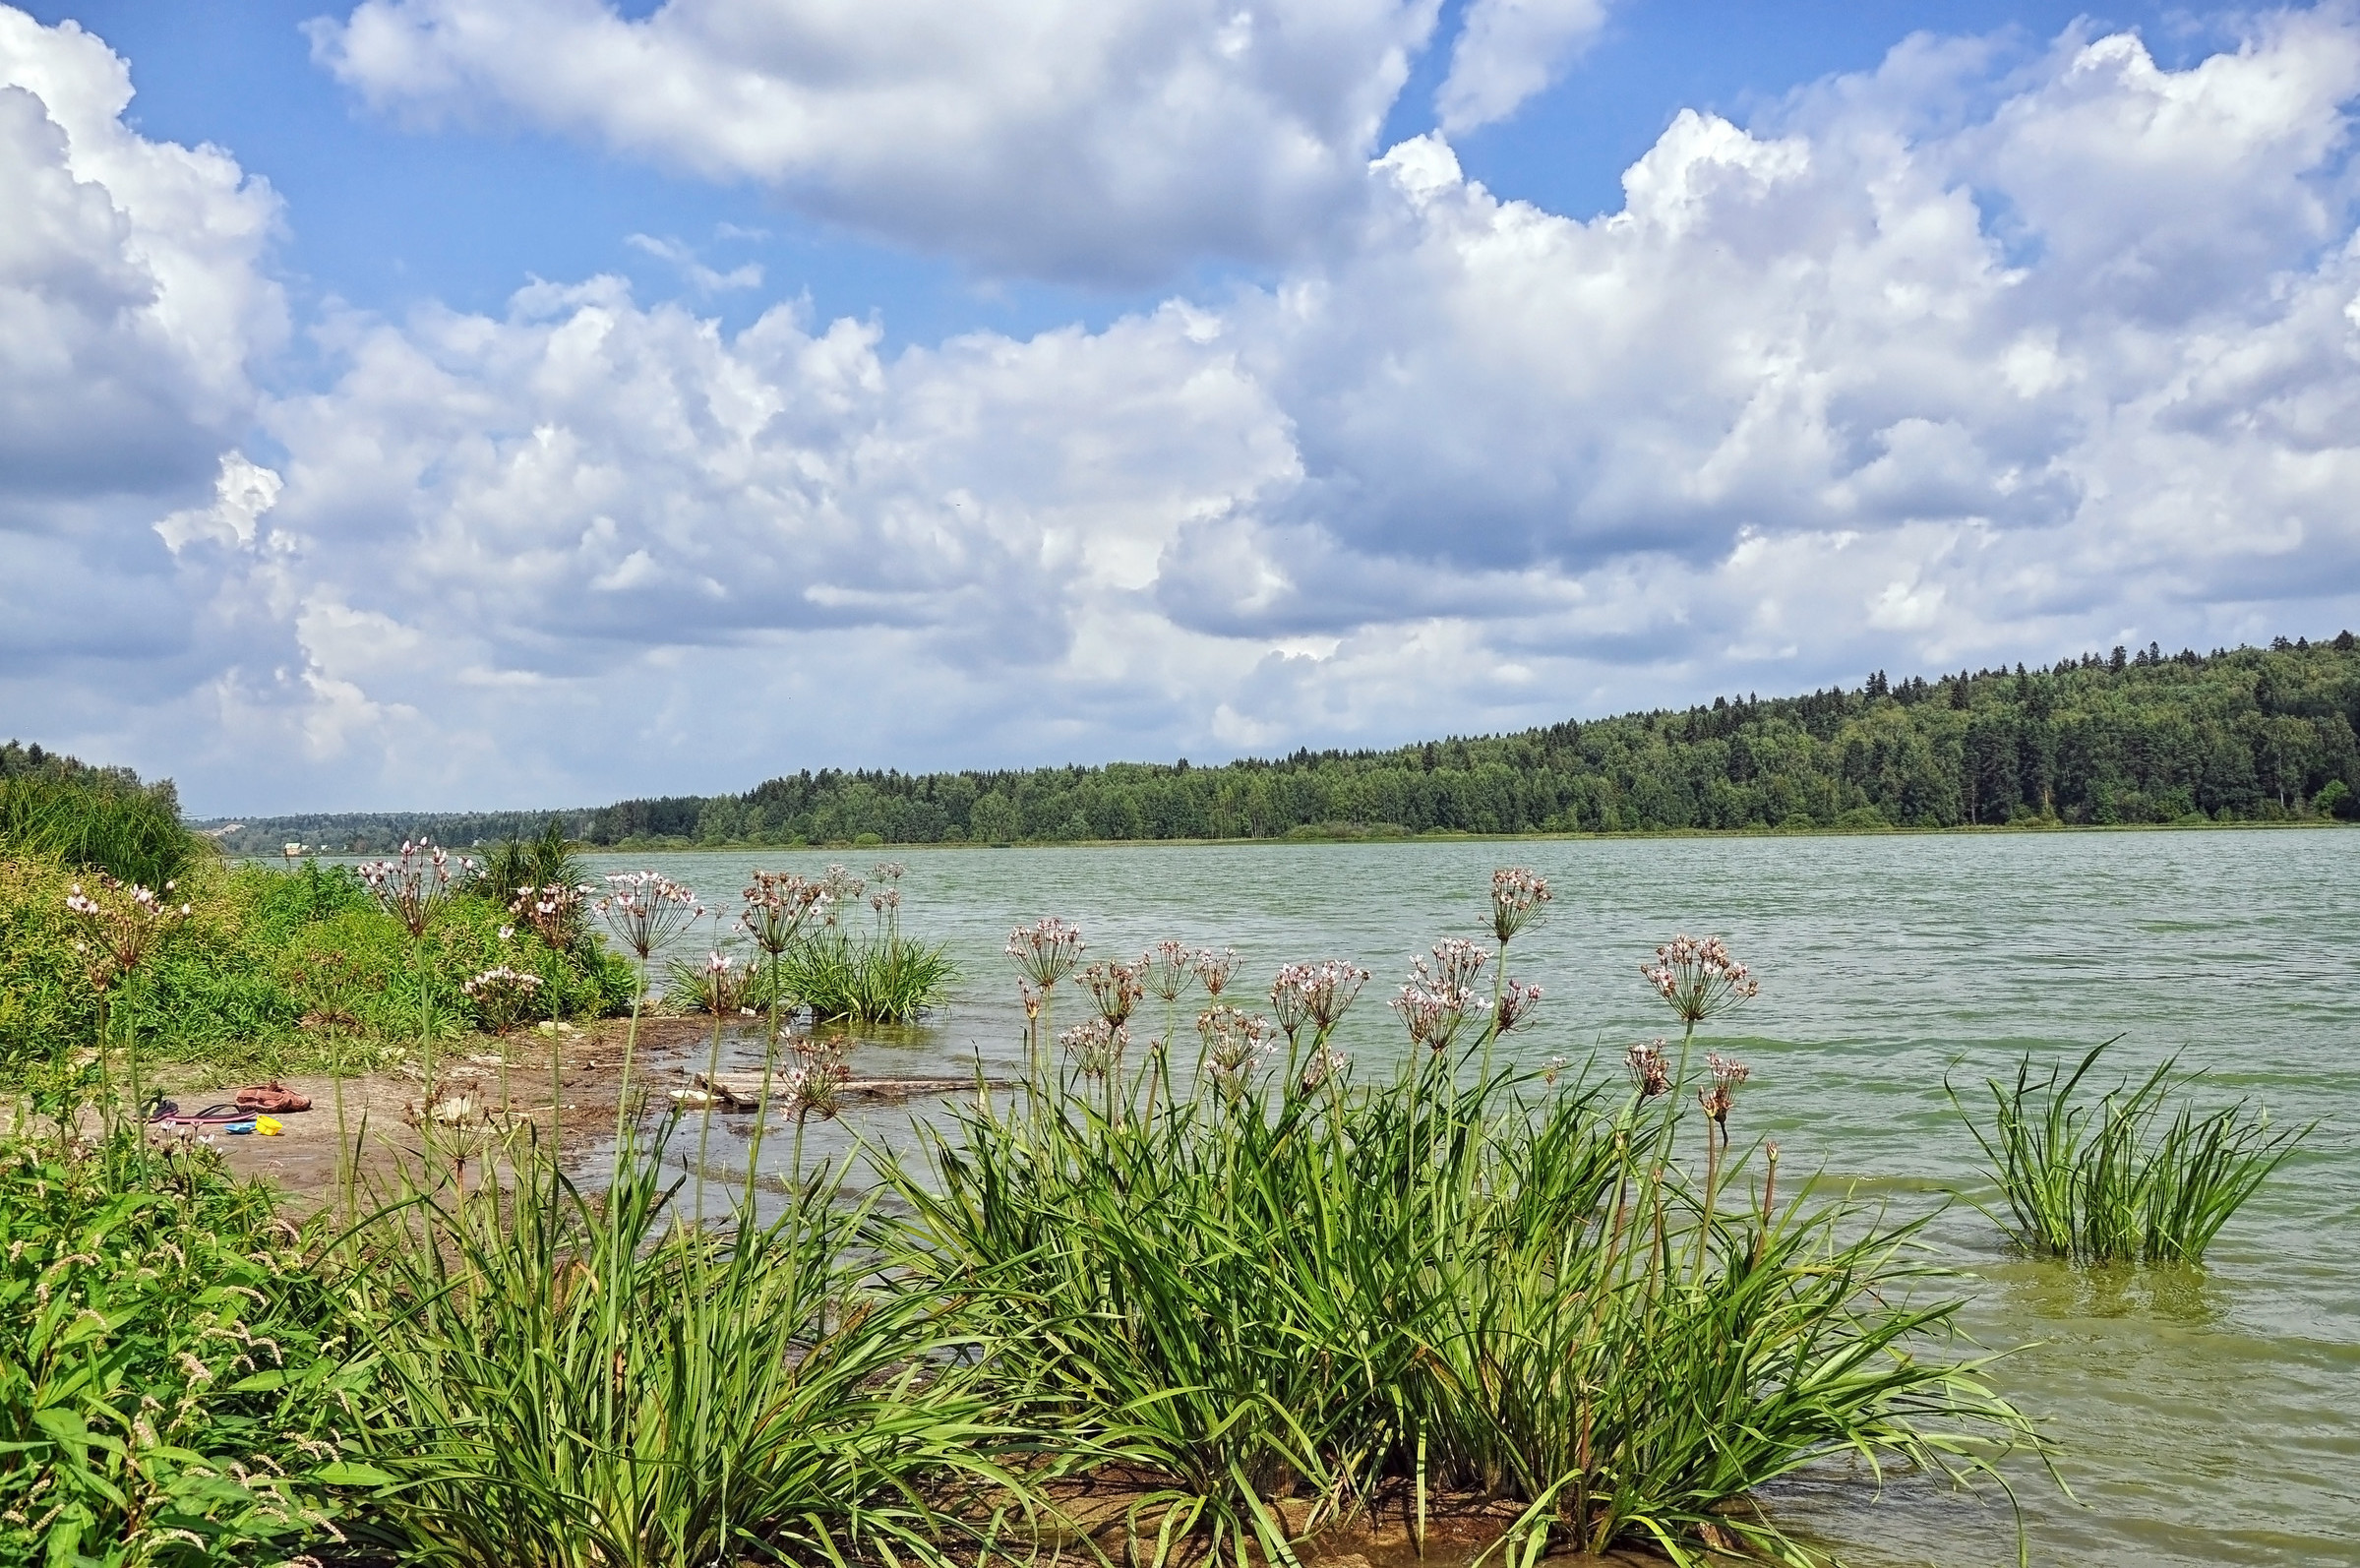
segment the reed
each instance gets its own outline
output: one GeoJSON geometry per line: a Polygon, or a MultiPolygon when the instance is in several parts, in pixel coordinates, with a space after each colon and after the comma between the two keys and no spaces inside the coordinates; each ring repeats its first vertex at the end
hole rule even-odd
{"type": "Polygon", "coordinates": [[[2206,1114],[2178,1097],[2206,1074],[2179,1070],[2175,1055],[2137,1080],[2126,1077],[2094,1096],[2084,1087],[2114,1040],[2090,1049],[2069,1072],[2059,1061],[2038,1072],[2028,1052],[2020,1058],[2013,1081],[1985,1080],[1991,1100],[1987,1121],[1972,1116],[1954,1088],[1949,1095],[1982,1149],[2008,1209],[1999,1222],[2014,1242],[2030,1252],[2087,1262],[2199,1263],[2222,1228],[2313,1129],[2310,1125],[2271,1128],[2267,1113],[2244,1101],[2206,1114]]]}
{"type": "Polygon", "coordinates": [[[154,887],[185,875],[207,846],[183,827],[169,794],[121,782],[92,771],[75,775],[35,772],[0,777],[0,848],[56,855],[69,865],[102,871],[123,881],[154,887]]]}

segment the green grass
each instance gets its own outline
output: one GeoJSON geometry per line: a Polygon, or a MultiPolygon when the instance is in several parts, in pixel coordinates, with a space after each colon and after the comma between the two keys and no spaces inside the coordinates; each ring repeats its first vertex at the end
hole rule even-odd
{"type": "Polygon", "coordinates": [[[1459,1057],[1424,1055],[1372,1087],[1293,1092],[1291,1074],[1264,1079],[1235,1105],[1151,1061],[1113,1094],[1053,1069],[1016,1105],[966,1112],[886,1176],[915,1215],[901,1264],[929,1292],[963,1300],[1006,1399],[1146,1483],[1127,1520],[1142,1558],[1292,1556],[1278,1500],[1308,1501],[1310,1531],[1380,1501],[1422,1519],[1430,1497],[1508,1499],[1519,1511],[1504,1547],[1514,1559],[1649,1542],[1684,1564],[1733,1544],[1783,1564],[1824,1560],[1752,1504],[1759,1488],[1807,1465],[1846,1456],[1974,1479],[2011,1448],[2040,1448],[2031,1426],[1954,1342],[1951,1281],[1918,1261],[1914,1229],[1804,1193],[1767,1211],[1685,1174],[1676,1156],[1701,1123],[1581,1088],[1479,1069],[1481,1041],[1459,1057]]]}
{"type": "Polygon", "coordinates": [[[890,932],[871,936],[851,936],[834,928],[824,928],[813,935],[798,941],[780,955],[774,993],[771,968],[766,961],[757,962],[747,1005],[766,1010],[774,995],[783,1007],[809,1007],[816,1019],[824,1021],[908,1022],[942,1002],[960,976],[942,944],[927,944],[890,932]]]}
{"type": "Polygon", "coordinates": [[[2033,1253],[2089,1262],[2200,1263],[2216,1235],[2312,1129],[2307,1125],[2272,1129],[2266,1115],[2243,1101],[2206,1114],[2173,1098],[2205,1077],[2166,1060],[2141,1080],[2122,1079],[2110,1090],[2093,1095],[2083,1086],[2114,1041],[2092,1048],[2069,1073],[2059,1061],[2038,1073],[2028,1052],[2020,1059],[2013,1082],[1985,1080],[1991,1100],[1987,1123],[1970,1114],[1954,1089],[1950,1097],[1981,1146],[2009,1212],[1999,1221],[2016,1243],[2033,1253]]]}
{"type": "Polygon", "coordinates": [[[672,1568],[735,1561],[943,1564],[976,1539],[943,1506],[965,1488],[1014,1486],[990,1456],[1005,1441],[933,1300],[875,1290],[856,1239],[869,1217],[826,1173],[807,1178],[767,1224],[743,1209],[713,1229],[675,1216],[663,1135],[624,1149],[610,1190],[584,1194],[542,1153],[522,1152],[512,1190],[411,1195],[377,1222],[351,1251],[358,1323],[375,1349],[380,1414],[366,1434],[373,1462],[400,1479],[376,1516],[408,1560],[498,1568],[672,1568]]]}
{"type": "Polygon", "coordinates": [[[0,851],[54,856],[70,866],[106,872],[126,882],[156,888],[183,875],[212,849],[183,828],[170,795],[122,782],[92,770],[69,776],[38,770],[0,778],[0,851]]]}

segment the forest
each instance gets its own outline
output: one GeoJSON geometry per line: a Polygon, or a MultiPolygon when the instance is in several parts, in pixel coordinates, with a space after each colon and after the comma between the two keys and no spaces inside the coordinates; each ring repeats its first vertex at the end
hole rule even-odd
{"type": "Polygon", "coordinates": [[[2350,633],[2203,653],[2118,647],[2034,668],[1971,669],[1778,697],[1717,697],[1711,704],[1562,723],[1510,735],[1437,740],[1386,750],[1322,751],[1201,766],[1180,761],[927,773],[824,769],[779,775],[742,794],[633,799],[594,809],[484,814],[383,814],[263,818],[209,829],[232,853],[274,853],[286,842],[372,853],[421,830],[452,844],[527,836],[553,817],[582,843],[616,847],[1391,836],[1421,833],[1630,832],[2288,820],[2360,812],[2360,654],[2350,633]]]}

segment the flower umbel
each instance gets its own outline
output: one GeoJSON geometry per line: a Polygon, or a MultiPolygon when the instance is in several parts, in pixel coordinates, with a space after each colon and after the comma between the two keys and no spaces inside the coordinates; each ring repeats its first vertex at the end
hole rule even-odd
{"type": "Polygon", "coordinates": [[[1494,1015],[1495,1033],[1503,1035],[1528,1021],[1540,1002],[1543,993],[1538,984],[1521,985],[1509,978],[1504,984],[1495,1005],[1494,1015]]]}
{"type": "Polygon", "coordinates": [[[528,1008],[542,983],[538,976],[501,965],[481,972],[462,984],[461,990],[474,1004],[485,1025],[496,1035],[504,1035],[514,1028],[528,1008]]]}
{"type": "Polygon", "coordinates": [[[1214,950],[1199,949],[1193,960],[1194,973],[1209,996],[1218,1000],[1239,964],[1239,957],[1235,949],[1214,950]]]}
{"type": "Polygon", "coordinates": [[[653,870],[606,875],[609,893],[597,900],[595,908],[625,946],[644,962],[705,913],[691,890],[653,870]]]}
{"type": "Polygon", "coordinates": [[[1726,1117],[1733,1106],[1736,1091],[1750,1076],[1750,1069],[1740,1061],[1709,1053],[1707,1060],[1712,1080],[1710,1086],[1698,1090],[1699,1103],[1710,1118],[1725,1132],[1726,1117]]]}
{"type": "Polygon", "coordinates": [[[1135,966],[1147,991],[1167,1003],[1175,1003],[1195,982],[1195,950],[1178,940],[1166,939],[1142,955],[1135,966]]]}
{"type": "Polygon", "coordinates": [[[1254,1075],[1277,1048],[1271,1020],[1227,1004],[1219,1004],[1200,1014],[1196,1025],[1205,1049],[1204,1063],[1218,1092],[1234,1103],[1249,1089],[1254,1075]]]}
{"type": "Polygon", "coordinates": [[[1682,934],[1657,949],[1657,963],[1641,965],[1642,974],[1688,1028],[1744,1003],[1758,995],[1760,987],[1745,966],[1732,959],[1721,937],[1694,938],[1682,934]]]}
{"type": "Polygon", "coordinates": [[[1665,1053],[1665,1041],[1660,1039],[1630,1046],[1625,1055],[1626,1069],[1643,1099],[1651,1099],[1666,1093],[1670,1087],[1670,1069],[1665,1053]]]}
{"type": "Polygon", "coordinates": [[[1101,1015],[1064,1031],[1058,1037],[1083,1077],[1094,1080],[1103,1078],[1118,1069],[1129,1042],[1127,1028],[1101,1015]]]}
{"type": "Polygon", "coordinates": [[[1085,945],[1080,929],[1054,917],[1041,920],[1031,927],[1018,927],[1010,933],[1004,951],[1035,986],[1045,991],[1073,970],[1085,945]]]}
{"type": "Polygon", "coordinates": [[[169,901],[176,884],[167,880],[159,892],[139,884],[126,884],[101,872],[92,876],[89,892],[81,881],[74,882],[64,904],[86,935],[86,940],[77,943],[93,989],[102,993],[132,972],[163,937],[193,913],[190,904],[169,901]]]}
{"type": "Polygon", "coordinates": [[[739,922],[761,951],[776,958],[794,943],[813,915],[829,901],[825,887],[799,874],[757,871],[742,894],[745,906],[739,922]]]}
{"type": "Polygon", "coordinates": [[[1538,917],[1551,896],[1547,881],[1527,868],[1507,868],[1494,873],[1491,891],[1494,936],[1504,946],[1517,932],[1538,917]]]}
{"type": "Polygon", "coordinates": [[[397,859],[365,863],[357,872],[383,908],[402,925],[413,939],[421,937],[450,894],[454,872],[461,876],[474,870],[474,862],[464,857],[454,859],[443,848],[424,838],[403,842],[397,859]]]}
{"type": "Polygon", "coordinates": [[[1108,1026],[1118,1028],[1126,1023],[1145,994],[1137,969],[1132,966],[1113,961],[1103,961],[1086,966],[1081,972],[1081,982],[1092,995],[1102,1019],[1108,1026]]]}

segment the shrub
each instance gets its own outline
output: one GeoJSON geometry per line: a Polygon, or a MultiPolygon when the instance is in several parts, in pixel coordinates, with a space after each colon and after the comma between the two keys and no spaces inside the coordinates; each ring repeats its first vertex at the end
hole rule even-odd
{"type": "Polygon", "coordinates": [[[2166,1121],[2167,1101],[2205,1075],[2177,1070],[2177,1057],[2166,1060],[2136,1084],[2126,1077],[2093,1103],[2076,1096],[2112,1042],[2091,1049],[2069,1074],[2056,1062],[2036,1078],[2029,1052],[2020,1058],[2013,1084],[1985,1080],[1993,1103],[1989,1126],[1969,1115],[1954,1090],[1950,1097],[1982,1148],[2010,1212],[2000,1223],[2014,1241],[2030,1252],[2079,1260],[2199,1263],[2221,1228],[2310,1132],[2311,1125],[2270,1130],[2266,1111],[2249,1115],[2247,1101],[2205,1115],[2183,1102],[2166,1121]]]}
{"type": "Polygon", "coordinates": [[[93,1152],[12,1138],[0,1142],[0,1341],[10,1348],[0,1358],[0,1560],[71,1565],[251,1563],[265,1550],[279,1557],[332,1532],[340,1487],[371,1482],[374,1474],[341,1455],[359,1378],[342,1362],[333,1300],[292,1244],[296,1233],[275,1219],[268,1191],[234,1182],[203,1147],[149,1153],[126,1131],[93,1152]]]}

